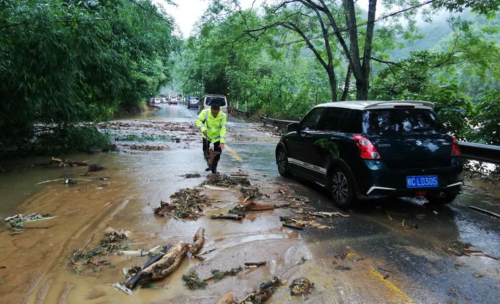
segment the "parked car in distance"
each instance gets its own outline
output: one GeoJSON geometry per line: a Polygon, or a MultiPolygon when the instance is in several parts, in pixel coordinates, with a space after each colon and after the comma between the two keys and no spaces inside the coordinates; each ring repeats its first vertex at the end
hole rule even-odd
{"type": "Polygon", "coordinates": [[[210,109],[211,105],[217,103],[220,107],[221,111],[227,114],[228,112],[228,105],[226,96],[222,95],[216,95],[210,94],[203,97],[203,101],[199,106],[199,114],[202,110],[206,109],[210,109]]]}
{"type": "Polygon", "coordinates": [[[199,98],[195,97],[191,97],[187,102],[187,108],[189,109],[193,108],[198,109],[199,103],[199,98]]]}
{"type": "Polygon", "coordinates": [[[435,104],[423,101],[350,101],[323,104],[316,106],[298,123],[288,125],[287,132],[281,139],[276,148],[276,157],[279,173],[283,176],[297,175],[325,187],[330,193],[335,204],[342,209],[352,208],[361,201],[390,198],[424,196],[433,204],[450,204],[462,190],[463,182],[463,165],[460,158],[461,154],[458,144],[454,137],[446,133],[436,114],[432,111],[435,104]]]}
{"type": "Polygon", "coordinates": [[[160,104],[161,103],[161,99],[159,98],[155,98],[154,101],[155,104],[160,104]]]}
{"type": "Polygon", "coordinates": [[[178,101],[177,98],[173,98],[169,100],[169,105],[176,104],[174,105],[178,105],[178,101]]]}
{"type": "Polygon", "coordinates": [[[167,103],[167,99],[165,98],[161,98],[161,103],[167,103]]]}

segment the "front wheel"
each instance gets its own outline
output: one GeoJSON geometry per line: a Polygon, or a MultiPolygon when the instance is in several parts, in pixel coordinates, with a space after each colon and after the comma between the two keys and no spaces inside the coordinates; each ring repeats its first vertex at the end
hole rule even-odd
{"type": "Polygon", "coordinates": [[[291,173],[288,161],[287,153],[285,152],[283,148],[280,148],[277,153],[276,158],[279,174],[284,177],[288,177],[292,174],[291,173]]]}
{"type": "Polygon", "coordinates": [[[354,207],[356,203],[356,199],[354,195],[353,184],[349,179],[347,174],[340,168],[336,168],[332,173],[331,177],[330,186],[332,198],[334,202],[337,207],[344,210],[349,209],[354,207]]]}

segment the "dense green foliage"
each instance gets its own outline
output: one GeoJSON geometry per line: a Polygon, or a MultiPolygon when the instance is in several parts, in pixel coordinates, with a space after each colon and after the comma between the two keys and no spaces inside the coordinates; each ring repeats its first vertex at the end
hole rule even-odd
{"type": "MultiPolygon", "coordinates": [[[[290,1],[273,1],[258,14],[253,10],[241,11],[237,0],[212,0],[211,5],[199,22],[196,33],[185,42],[179,62],[175,68],[184,92],[227,94],[233,104],[256,113],[286,118],[299,119],[315,104],[341,99],[347,83],[347,100],[356,99],[357,80],[348,73],[349,61],[339,45],[339,40],[330,35],[328,39],[323,39],[321,21],[331,34],[333,30],[325,16],[316,18],[318,12],[308,8],[307,4],[323,2],[318,0],[290,1]],[[321,61],[327,62],[329,57],[327,44],[330,45],[332,63],[336,84],[332,87],[330,74],[321,61]],[[303,30],[296,32],[286,27],[292,23],[303,30]],[[310,40],[311,44],[304,42],[304,36],[310,40]],[[286,10],[280,4],[286,2],[286,10]]],[[[453,14],[447,20],[427,25],[416,21],[416,9],[392,16],[376,25],[373,38],[370,83],[368,98],[374,100],[421,99],[436,102],[436,108],[447,129],[461,139],[500,145],[499,121],[500,105],[500,67],[496,64],[500,58],[500,18],[495,15],[500,1],[487,0],[473,1],[454,1],[442,0],[420,9],[429,21],[439,9],[441,17],[444,9],[453,14]]],[[[364,46],[366,12],[357,7],[357,16],[359,45],[360,51],[364,46]]],[[[393,11],[421,3],[417,1],[380,1],[393,11]]],[[[340,20],[345,8],[336,1],[325,1],[334,17],[340,20]]],[[[347,42],[348,33],[344,31],[343,36],[347,42]]],[[[338,27],[343,28],[346,24],[340,23],[338,27]]]]}
{"type": "Polygon", "coordinates": [[[79,128],[75,124],[83,121],[90,122],[111,118],[118,107],[130,107],[139,104],[158,91],[160,86],[169,80],[169,69],[171,65],[169,55],[172,45],[172,22],[165,12],[159,10],[148,0],[138,2],[131,0],[50,0],[41,1],[18,0],[0,2],[0,148],[5,149],[14,146],[26,150],[38,146],[37,141],[52,138],[50,147],[57,150],[87,149],[90,145],[105,141],[98,133],[79,128]],[[35,127],[50,126],[54,132],[35,137],[35,127]],[[86,130],[81,133],[82,140],[91,133],[86,140],[72,146],[78,134],[77,130],[86,130]]]}

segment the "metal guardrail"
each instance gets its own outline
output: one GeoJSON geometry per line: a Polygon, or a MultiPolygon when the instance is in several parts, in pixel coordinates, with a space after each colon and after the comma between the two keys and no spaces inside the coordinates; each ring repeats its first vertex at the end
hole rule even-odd
{"type": "Polygon", "coordinates": [[[245,111],[240,110],[234,107],[229,107],[229,113],[235,113],[245,116],[247,118],[251,117],[250,116],[250,113],[245,111]]]}
{"type": "Polygon", "coordinates": [[[491,163],[500,164],[500,146],[489,145],[472,143],[463,142],[459,142],[459,144],[463,159],[464,158],[474,160],[487,162],[491,163]]]}
{"type": "MultiPolygon", "coordinates": [[[[489,145],[472,143],[463,142],[459,142],[460,150],[461,148],[462,158],[491,163],[500,164],[500,146],[489,145]]],[[[269,118],[265,116],[261,116],[261,119],[264,124],[274,125],[281,128],[285,128],[291,123],[298,123],[298,121],[284,120],[269,118]]]]}
{"type": "Polygon", "coordinates": [[[261,115],[261,122],[262,120],[264,124],[268,124],[273,125],[280,127],[280,128],[285,127],[292,123],[297,123],[300,121],[285,120],[281,120],[277,119],[269,118],[268,117],[263,115],[262,117],[261,115]]]}

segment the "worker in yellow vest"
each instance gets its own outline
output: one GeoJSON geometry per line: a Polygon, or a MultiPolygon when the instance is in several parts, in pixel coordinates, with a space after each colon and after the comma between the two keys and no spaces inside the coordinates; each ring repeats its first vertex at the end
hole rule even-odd
{"type": "Polygon", "coordinates": [[[211,143],[213,143],[214,148],[214,152],[220,152],[214,159],[211,166],[209,166],[205,171],[212,171],[213,174],[217,173],[217,167],[221,154],[224,149],[226,141],[226,125],[227,119],[226,115],[220,110],[220,106],[217,104],[213,104],[210,109],[203,110],[198,116],[195,121],[202,134],[203,140],[203,151],[206,158],[211,143]]]}

